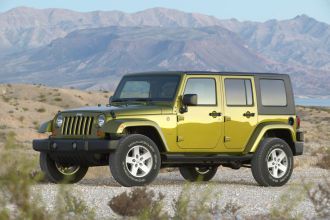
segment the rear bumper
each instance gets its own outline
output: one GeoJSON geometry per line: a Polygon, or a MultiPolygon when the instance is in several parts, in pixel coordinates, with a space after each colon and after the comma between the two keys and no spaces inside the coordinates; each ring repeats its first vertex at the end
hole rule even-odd
{"type": "Polygon", "coordinates": [[[298,141],[294,142],[294,153],[293,151],[294,156],[302,155],[303,154],[304,146],[304,135],[303,131],[299,130],[296,133],[296,140],[298,141]]]}
{"type": "Polygon", "coordinates": [[[57,152],[61,153],[80,152],[103,153],[106,153],[117,148],[119,140],[95,140],[91,139],[85,140],[75,140],[69,139],[71,140],[63,139],[36,139],[38,140],[33,140],[33,149],[40,152],[57,152]]]}
{"type": "Polygon", "coordinates": [[[303,154],[304,146],[304,142],[300,142],[298,141],[293,144],[295,144],[294,148],[295,148],[293,153],[295,157],[296,156],[301,155],[303,154]]]}

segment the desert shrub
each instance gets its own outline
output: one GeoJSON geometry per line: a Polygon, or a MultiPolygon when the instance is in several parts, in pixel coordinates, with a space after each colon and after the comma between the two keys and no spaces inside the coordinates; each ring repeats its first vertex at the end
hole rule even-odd
{"type": "Polygon", "coordinates": [[[330,169],[330,154],[325,154],[327,155],[322,155],[320,159],[320,160],[317,161],[316,166],[317,166],[324,169],[330,169]]]}
{"type": "Polygon", "coordinates": [[[29,110],[29,108],[25,107],[21,108],[24,110],[22,111],[26,111],[25,112],[29,110]]]}
{"type": "Polygon", "coordinates": [[[23,122],[25,118],[24,116],[21,116],[17,119],[21,122],[23,122]]]}
{"type": "Polygon", "coordinates": [[[300,214],[296,215],[294,214],[294,210],[302,201],[305,197],[305,191],[303,187],[294,186],[292,187],[291,187],[284,193],[280,196],[279,200],[275,202],[275,204],[271,209],[269,218],[272,219],[279,219],[277,220],[284,219],[301,219],[302,216],[300,214]]]}
{"type": "Polygon", "coordinates": [[[53,99],[55,100],[53,101],[60,102],[62,101],[62,98],[58,97],[57,97],[53,99]]]}
{"type": "Polygon", "coordinates": [[[232,219],[236,219],[237,216],[239,211],[242,207],[241,205],[240,205],[236,202],[232,200],[230,202],[226,203],[224,207],[222,208],[221,212],[222,216],[232,219]]]}
{"type": "Polygon", "coordinates": [[[315,211],[318,216],[318,217],[326,219],[326,218],[330,218],[330,184],[329,180],[325,179],[323,183],[320,183],[313,187],[309,187],[305,185],[305,187],[307,190],[307,196],[312,203],[315,211]]]}
{"type": "MultiPolygon", "coordinates": [[[[138,219],[168,219],[177,220],[218,219],[225,212],[218,208],[218,204],[212,205],[209,198],[214,198],[218,195],[210,194],[211,190],[206,190],[203,192],[198,194],[199,198],[196,200],[196,194],[192,192],[190,185],[186,185],[181,192],[177,199],[173,199],[171,206],[172,206],[175,215],[171,217],[170,213],[163,209],[164,205],[163,203],[164,195],[160,194],[156,195],[153,190],[148,190],[145,188],[134,188],[130,193],[124,192],[113,198],[111,200],[108,204],[110,207],[116,214],[127,217],[135,217],[138,219]]],[[[226,213],[229,213],[230,218],[236,218],[238,210],[242,207],[232,202],[226,205],[223,210],[226,210],[226,213]]]]}
{"type": "Polygon", "coordinates": [[[12,149],[17,147],[17,144],[18,146],[15,136],[16,138],[16,133],[13,131],[11,131],[7,133],[6,136],[5,149],[12,149]]]}
{"type": "Polygon", "coordinates": [[[315,165],[318,167],[325,169],[330,169],[330,148],[322,148],[320,154],[321,154],[319,159],[315,165]]]}
{"type": "Polygon", "coordinates": [[[90,220],[95,219],[95,214],[94,210],[90,209],[83,200],[80,199],[75,196],[71,193],[69,188],[66,188],[62,186],[57,194],[55,212],[55,219],[76,219],[85,220],[83,219],[90,220]]]}
{"type": "Polygon", "coordinates": [[[9,97],[7,97],[3,95],[2,97],[3,101],[7,103],[8,102],[12,99],[9,97]]]}
{"type": "Polygon", "coordinates": [[[219,207],[216,203],[212,208],[210,198],[217,199],[217,193],[211,193],[211,187],[206,190],[198,193],[198,199],[196,199],[196,195],[192,190],[190,185],[186,185],[181,192],[178,198],[173,200],[172,205],[174,212],[173,220],[186,220],[209,219],[215,219],[219,214],[219,207]]]}
{"type": "Polygon", "coordinates": [[[161,206],[164,195],[160,194],[155,199],[155,193],[151,190],[147,191],[147,188],[135,188],[129,193],[125,192],[118,195],[112,198],[108,204],[111,209],[117,214],[123,216],[137,216],[142,219],[166,219],[166,215],[161,213],[162,205],[161,206]]]}
{"type": "Polygon", "coordinates": [[[37,112],[42,113],[46,112],[46,109],[42,107],[41,108],[37,108],[36,110],[37,112]]]}
{"type": "Polygon", "coordinates": [[[2,125],[4,124],[0,125],[0,129],[4,129],[8,128],[7,125],[2,125]]]}
{"type": "Polygon", "coordinates": [[[37,121],[33,121],[32,123],[35,129],[38,130],[39,128],[39,122],[37,121]]]}

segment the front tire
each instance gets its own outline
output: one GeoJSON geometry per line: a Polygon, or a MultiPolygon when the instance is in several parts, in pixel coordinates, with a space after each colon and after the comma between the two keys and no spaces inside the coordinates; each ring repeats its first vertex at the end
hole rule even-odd
{"type": "Polygon", "coordinates": [[[293,155],[291,150],[288,144],[284,140],[277,138],[265,138],[261,143],[258,149],[253,156],[251,164],[252,166],[251,168],[253,176],[260,186],[281,186],[288,182],[290,178],[293,171],[293,155]]]}
{"type": "Polygon", "coordinates": [[[215,175],[217,171],[218,166],[213,166],[209,167],[205,166],[206,167],[180,167],[179,169],[180,173],[184,179],[190,181],[190,182],[203,181],[208,181],[212,179],[215,175]]]}
{"type": "Polygon", "coordinates": [[[158,148],[154,142],[149,138],[143,135],[137,134],[134,134],[125,136],[121,139],[118,147],[114,153],[110,153],[109,162],[110,169],[113,176],[116,181],[123,186],[128,187],[137,186],[141,186],[146,185],[152,182],[157,176],[160,169],[161,163],[160,154],[158,148]]]}
{"type": "Polygon", "coordinates": [[[79,182],[86,174],[88,170],[88,167],[78,166],[64,166],[52,160],[50,156],[46,153],[41,151],[40,156],[40,161],[39,159],[41,169],[43,173],[44,173],[48,180],[54,183],[66,183],[70,184],[79,182]]]}

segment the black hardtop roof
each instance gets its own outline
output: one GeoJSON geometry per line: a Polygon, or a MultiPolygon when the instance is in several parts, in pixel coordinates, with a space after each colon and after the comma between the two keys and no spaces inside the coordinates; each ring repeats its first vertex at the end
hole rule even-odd
{"type": "Polygon", "coordinates": [[[240,72],[220,71],[149,71],[151,72],[146,72],[132,73],[126,74],[126,76],[143,75],[162,75],[166,74],[181,75],[220,75],[247,76],[286,76],[289,74],[273,73],[253,72],[240,72]]]}

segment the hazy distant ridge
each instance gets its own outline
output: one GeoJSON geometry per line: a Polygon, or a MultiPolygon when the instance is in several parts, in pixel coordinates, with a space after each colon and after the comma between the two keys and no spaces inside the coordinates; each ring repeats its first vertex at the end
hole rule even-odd
{"type": "Polygon", "coordinates": [[[253,22],[240,22],[234,19],[230,20],[220,20],[214,17],[200,14],[182,12],[170,9],[156,8],[130,14],[116,11],[83,13],[60,9],[50,9],[40,10],[28,8],[17,8],[0,14],[0,63],[1,67],[0,72],[1,82],[39,82],[59,86],[73,86],[81,88],[100,88],[111,89],[119,78],[126,72],[131,72],[151,70],[171,70],[175,69],[249,71],[259,71],[286,72],[292,76],[296,94],[303,95],[328,95],[330,87],[330,25],[318,21],[305,15],[298,16],[292,19],[281,21],[271,20],[263,23],[253,22]]]}

